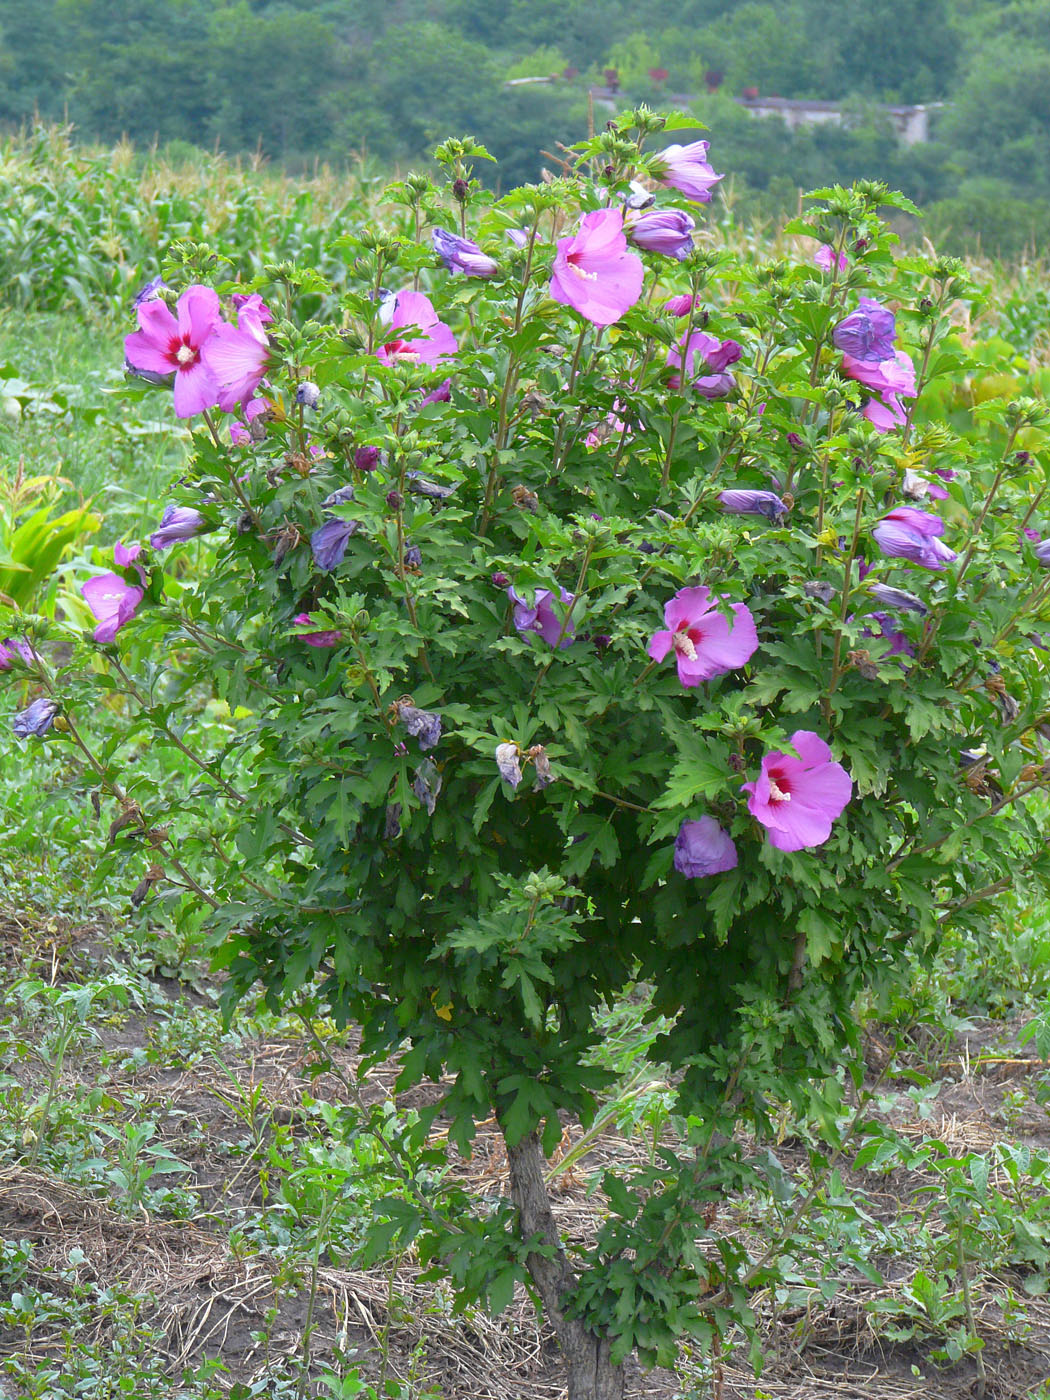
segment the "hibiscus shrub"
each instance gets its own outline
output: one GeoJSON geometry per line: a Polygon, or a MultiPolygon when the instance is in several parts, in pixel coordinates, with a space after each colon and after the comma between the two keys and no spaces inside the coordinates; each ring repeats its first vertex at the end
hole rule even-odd
{"type": "Polygon", "coordinates": [[[313,269],[276,265],[260,283],[203,285],[213,254],[188,248],[145,293],[126,350],[133,371],[174,385],[174,411],[192,420],[195,453],[148,548],[121,543],[112,569],[83,587],[98,630],[17,618],[1,665],[34,688],[16,732],[78,747],[113,820],[105,874],[122,873],[138,904],[211,921],[231,1005],[261,981],[273,1006],[298,1006],[313,1027],[358,1025],[365,1063],[399,1055],[402,1089],[428,1078],[442,1087],[413,1130],[430,1166],[376,1222],[372,1251],[411,1241],[466,1301],[504,1305],[516,1280],[530,1281],[560,1336],[574,1397],[619,1394],[626,1354],[668,1363],[684,1333],[708,1342],[746,1315],[746,1288],[776,1264],[751,1260],[716,1208],[763,1168],[739,1146],[787,1105],[835,1130],[846,1062],[859,1066],[857,996],[882,994],[935,946],[948,920],[987,930],[997,891],[1047,880],[1041,810],[1048,578],[1042,556],[1045,409],[1031,401],[987,401],[954,428],[922,418],[923,389],[967,374],[950,310],[975,295],[955,262],[895,257],[880,209],[907,203],[875,184],[819,192],[795,225],[796,259],[755,261],[695,231],[716,179],[704,143],[645,151],[663,121],[641,111],[582,145],[572,175],[494,200],[470,179],[471,142],[441,147],[447,182],[412,176],[392,189],[389,228],[344,231],[336,242],[357,286],[337,304],[313,269]],[[646,1166],[604,1176],[607,1216],[594,1240],[562,1242],[549,1210],[542,1165],[611,1080],[596,1054],[604,1009],[639,981],[652,990],[645,1015],[667,1018],[654,1050],[673,1072],[685,1140],[646,1166]],[[436,1170],[450,1144],[467,1154],[478,1123],[494,1114],[507,1141],[511,1199],[480,1209],[436,1170]],[[160,791],[121,760],[143,738],[174,756],[173,780],[160,791]],[[222,748],[200,726],[219,700],[226,716],[222,748]]]}

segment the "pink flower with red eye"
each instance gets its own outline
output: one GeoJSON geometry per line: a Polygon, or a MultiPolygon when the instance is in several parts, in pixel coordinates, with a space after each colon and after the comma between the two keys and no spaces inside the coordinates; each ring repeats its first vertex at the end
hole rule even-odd
{"type": "Polygon", "coordinates": [[[640,297],[645,270],[640,257],[628,249],[623,227],[623,215],[619,209],[605,208],[583,214],[577,235],[558,240],[549,289],[551,297],[556,301],[570,306],[586,319],[600,326],[609,325],[620,319],[640,297]]]}
{"type": "Polygon", "coordinates": [[[98,624],[93,633],[94,640],[102,645],[113,641],[117,632],[133,617],[144,595],[144,589],[130,585],[116,573],[106,573],[89,579],[82,585],[80,590],[98,624]]]}
{"type": "Polygon", "coordinates": [[[812,731],[796,731],[789,740],[798,757],[777,750],[763,756],[760,777],[754,782],[743,784],[741,790],[749,794],[748,809],[768,830],[770,844],[781,851],[796,851],[821,845],[830,837],[832,824],[852,798],[852,782],[846,770],[832,759],[829,746],[812,731]]]}
{"type": "Polygon", "coordinates": [[[732,622],[717,608],[722,600],[712,595],[706,586],[680,589],[665,606],[664,617],[667,629],[657,631],[648,643],[647,653],[654,661],[661,662],[673,649],[681,685],[692,687],[744,665],[758,647],[758,639],[753,616],[745,604],[731,604],[732,622]]]}
{"type": "Polygon", "coordinates": [[[273,315],[257,293],[239,299],[237,326],[220,323],[202,349],[202,360],[218,387],[218,405],[224,411],[231,413],[253,398],[269,367],[270,350],[266,328],[273,315]]]}
{"type": "Polygon", "coordinates": [[[161,376],[174,374],[174,410],[179,417],[188,417],[214,406],[219,402],[219,386],[203,358],[203,348],[222,322],[218,297],[214,290],[197,283],[187,288],[178,299],[175,315],[163,300],[157,299],[144,300],[136,308],[140,330],[125,337],[125,357],[134,370],[161,376]]]}
{"type": "Polygon", "coordinates": [[[433,368],[457,353],[457,341],[448,326],[441,322],[430,300],[420,292],[403,291],[390,299],[380,317],[393,331],[414,328],[420,333],[407,338],[395,337],[376,349],[376,356],[383,364],[420,363],[433,368]]]}

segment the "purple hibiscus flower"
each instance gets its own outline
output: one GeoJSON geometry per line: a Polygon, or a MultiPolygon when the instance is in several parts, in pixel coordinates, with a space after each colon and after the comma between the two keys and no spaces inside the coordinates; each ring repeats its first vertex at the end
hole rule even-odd
{"type": "MultiPolygon", "coordinates": [[[[335,630],[319,631],[302,632],[298,634],[298,638],[309,646],[317,648],[330,648],[338,645],[342,638],[342,632],[335,630]]],[[[310,627],[314,621],[308,613],[303,612],[294,616],[292,620],[294,624],[303,627],[310,627]]]]}
{"type": "Polygon", "coordinates": [[[253,398],[269,367],[270,350],[266,328],[273,315],[256,293],[240,301],[236,328],[226,323],[219,324],[202,349],[202,358],[207,369],[218,386],[218,404],[225,411],[234,411],[253,398]]]}
{"type": "Polygon", "coordinates": [[[144,595],[144,589],[130,585],[116,573],[107,573],[93,577],[82,584],[80,590],[98,624],[93,633],[94,640],[102,645],[111,643],[120,629],[133,617],[144,595]]]}
{"type": "Polygon", "coordinates": [[[481,250],[476,242],[459,236],[439,227],[432,230],[432,245],[449,272],[462,272],[467,275],[487,278],[499,271],[499,264],[481,250]]]}
{"type": "Polygon", "coordinates": [[[707,141],[701,140],[686,145],[672,144],[660,152],[659,163],[654,172],[663,184],[677,189],[688,197],[699,202],[710,202],[713,186],[725,176],[715,173],[707,160],[709,145],[707,141]]]}
{"type": "Polygon", "coordinates": [[[410,330],[414,329],[419,333],[407,337],[396,337],[377,348],[376,355],[382,364],[419,363],[433,368],[456,354],[458,347],[456,340],[448,326],[441,322],[430,300],[421,293],[405,289],[383,303],[381,318],[391,331],[410,330]]]}
{"type": "Polygon", "coordinates": [[[677,345],[668,351],[667,363],[680,371],[669,378],[671,389],[681,390],[684,359],[684,378],[690,381],[692,390],[704,397],[711,399],[724,397],[734,390],[735,379],[728,368],[742,357],[742,347],[734,340],[722,341],[704,331],[694,330],[687,338],[683,336],[677,345]],[[709,373],[697,375],[698,361],[709,373]]]}
{"type": "Polygon", "coordinates": [[[314,560],[318,568],[326,572],[335,569],[341,562],[346,552],[349,541],[360,527],[360,522],[335,518],[326,521],[312,533],[310,542],[314,560]]]}
{"type": "MultiPolygon", "coordinates": [[[[513,618],[515,627],[520,634],[538,633],[548,645],[562,649],[572,644],[575,631],[571,616],[563,622],[553,607],[553,593],[546,589],[536,589],[532,607],[511,585],[506,591],[514,605],[513,618]]],[[[559,591],[561,604],[567,609],[574,603],[574,595],[561,587],[559,591]]]]}
{"type": "Polygon", "coordinates": [[[872,391],[879,397],[867,401],[862,413],[879,431],[887,431],[906,424],[907,417],[899,401],[899,396],[914,396],[916,389],[916,377],[913,363],[905,351],[897,350],[881,361],[865,360],[847,353],[843,355],[843,372],[872,391]]]}
{"type": "Polygon", "coordinates": [[[874,363],[892,359],[895,353],[894,341],[896,330],[894,313],[875,299],[861,296],[857,309],[837,324],[832,333],[832,339],[838,349],[855,360],[874,363]]]}
{"type": "Polygon", "coordinates": [[[188,417],[217,405],[219,397],[219,385],[203,358],[203,349],[222,323],[218,297],[213,289],[194,283],[178,299],[175,315],[159,298],[145,299],[135,307],[140,329],[124,338],[125,358],[134,371],[163,378],[174,374],[174,410],[179,417],[188,417]]]}
{"type": "Polygon", "coordinates": [[[761,490],[731,489],[719,492],[719,500],[724,510],[729,513],[750,514],[762,515],[774,523],[782,523],[788,512],[788,508],[784,501],[772,491],[761,490]]]}
{"type": "Polygon", "coordinates": [[[937,517],[913,507],[899,506],[883,517],[873,529],[872,534],[881,552],[888,557],[905,559],[933,570],[939,570],[957,557],[956,553],[946,546],[940,538],[945,528],[944,522],[937,517]]]}
{"type": "Polygon", "coordinates": [[[688,878],[703,878],[735,868],[739,862],[735,844],[714,818],[706,815],[698,820],[683,821],[675,841],[673,862],[674,868],[688,878]]]}
{"type": "Polygon", "coordinates": [[[22,638],[6,637],[0,641],[0,670],[8,670],[16,658],[26,665],[32,664],[34,656],[31,646],[22,638]]]}
{"type": "Polygon", "coordinates": [[[843,252],[838,253],[836,258],[835,249],[829,244],[822,244],[814,255],[813,262],[822,270],[830,273],[837,263],[838,271],[847,271],[849,263],[847,255],[843,252]]]}
{"type": "Polygon", "coordinates": [[[693,250],[692,232],[695,227],[695,220],[687,212],[677,209],[652,209],[628,219],[626,227],[628,239],[638,248],[683,261],[693,250]]]}
{"type": "Polygon", "coordinates": [[[158,529],[149,536],[149,543],[154,550],[162,550],[177,542],[188,540],[200,532],[205,523],[204,516],[194,508],[177,506],[169,504],[163,512],[158,529]]]}

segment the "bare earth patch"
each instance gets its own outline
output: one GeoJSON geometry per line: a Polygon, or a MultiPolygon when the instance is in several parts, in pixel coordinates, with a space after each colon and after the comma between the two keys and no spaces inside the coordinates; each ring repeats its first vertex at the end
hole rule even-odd
{"type": "MultiPolygon", "coordinates": [[[[358,1064],[349,1045],[331,1051],[338,1073],[319,1071],[312,1045],[286,1028],[224,1038],[208,1001],[155,978],[156,999],[100,1018],[63,1062],[56,1102],[77,1103],[91,1086],[99,1103],[81,1112],[119,1119],[122,1105],[157,1125],[152,1145],[188,1167],[176,1180],[192,1207],[182,1219],[144,1203],[132,1210],[97,1183],[67,1180],[42,1155],[36,1164],[4,1137],[0,1171],[0,1240],[33,1244],[26,1283],[61,1297],[82,1284],[114,1284],[142,1299],[139,1321],[161,1336],[165,1371],[174,1378],[209,1357],[225,1363],[223,1385],[257,1378],[284,1358],[297,1366],[307,1337],[314,1372],[355,1353],[353,1363],[374,1381],[386,1374],[453,1400],[558,1400],[564,1393],[556,1347],[522,1290],[499,1319],[474,1310],[455,1317],[447,1287],[423,1280],[411,1252],[391,1266],[355,1270],[334,1246],[317,1255],[246,1241],[245,1226],[274,1203],[273,1147],[286,1157],[310,1138],[324,1138],[311,1104],[344,1104],[358,1064]]],[[[631,1397],[805,1400],[961,1400],[983,1393],[974,1357],[947,1366],[931,1360],[936,1338],[888,1341],[871,1306],[908,1284],[916,1266],[900,1255],[881,1261],[883,1284],[846,1272],[832,1298],[778,1299],[759,1293],[753,1299],[763,1332],[764,1366],[757,1380],[743,1349],[729,1350],[710,1376],[686,1356],[679,1376],[632,1368],[627,1390],[631,1397]]],[[[918,1102],[887,1081],[882,1114],[909,1142],[936,1139],[959,1157],[1007,1142],[1050,1147],[1050,1116],[1037,1093],[1047,1068],[1015,1040],[1017,1027],[988,1022],[952,1042],[932,1071],[938,1088],[918,1102]]],[[[985,1400],[1018,1400],[1036,1395],[1050,1374],[1050,1301],[1024,1293],[1025,1266],[972,1270],[972,1305],[984,1346],[985,1400]],[[1024,1304],[1024,1316],[1003,1313],[1010,1292],[1024,1304]]],[[[8,987],[32,965],[33,975],[50,984],[99,974],[95,930],[86,946],[73,931],[7,915],[0,922],[8,987]]],[[[552,1180],[559,1223],[571,1240],[587,1240],[602,1217],[602,1197],[590,1184],[602,1166],[648,1158],[648,1141],[608,1131],[552,1180]]],[[[898,1168],[887,1172],[843,1171],[845,1183],[875,1221],[920,1232],[923,1172],[898,1168]]],[[[506,1159],[498,1132],[488,1123],[458,1173],[476,1196],[490,1199],[508,1192],[506,1159]]],[[[45,1361],[63,1352],[62,1324],[43,1320],[26,1335],[9,1326],[0,1332],[0,1356],[45,1361]]],[[[40,1061],[11,1053],[6,1065],[25,1102],[44,1088],[40,1061]]],[[[397,1066],[388,1064],[359,1082],[363,1102],[390,1099],[397,1066]]],[[[789,1138],[776,1149],[785,1168],[805,1168],[807,1148],[789,1138]]],[[[102,1313],[77,1341],[103,1345],[115,1319],[102,1313]]],[[[726,1204],[725,1228],[748,1229],[748,1201],[726,1204]]],[[[7,997],[5,1037],[30,1034],[7,997]]],[[[558,1156],[572,1152],[581,1131],[569,1124],[558,1156]]],[[[764,1219],[752,1221],[754,1253],[762,1250],[764,1219]]]]}

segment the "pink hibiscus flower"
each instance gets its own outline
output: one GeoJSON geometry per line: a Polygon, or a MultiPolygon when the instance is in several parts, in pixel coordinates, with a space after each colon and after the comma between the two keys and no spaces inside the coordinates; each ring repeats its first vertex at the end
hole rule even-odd
{"type": "Polygon", "coordinates": [[[906,424],[907,416],[899,401],[899,396],[914,396],[916,389],[916,376],[913,362],[904,350],[895,350],[892,357],[879,361],[864,360],[845,353],[842,364],[843,370],[847,375],[871,390],[879,397],[867,401],[862,413],[876,429],[883,432],[906,424]]]}
{"type": "Polygon", "coordinates": [[[265,327],[272,318],[271,312],[256,294],[243,299],[239,305],[237,326],[220,323],[201,349],[203,363],[218,387],[217,403],[224,412],[234,411],[251,399],[266,373],[269,363],[269,344],[265,327]]]}
{"type": "Polygon", "coordinates": [[[125,337],[125,356],[133,369],[159,375],[174,374],[174,410],[179,417],[188,417],[214,406],[219,401],[219,387],[203,358],[203,347],[222,323],[218,298],[213,289],[194,283],[179,296],[174,316],[164,301],[157,299],[143,300],[136,308],[140,330],[125,337]]]}
{"type": "Polygon", "coordinates": [[[578,234],[558,241],[549,289],[553,300],[570,306],[586,319],[598,325],[605,326],[614,323],[639,299],[645,271],[640,257],[628,249],[623,227],[623,217],[620,209],[600,209],[583,214],[578,234]]]}
{"type": "Polygon", "coordinates": [[[409,338],[395,337],[377,349],[376,356],[384,364],[410,363],[417,362],[433,367],[454,356],[458,348],[456,340],[448,326],[441,322],[430,300],[422,292],[402,291],[392,298],[389,309],[385,311],[383,318],[392,331],[414,328],[420,333],[409,338]]]}
{"type": "Polygon", "coordinates": [[[680,589],[664,608],[664,617],[667,629],[657,631],[648,643],[647,653],[654,661],[661,662],[673,648],[681,685],[692,687],[744,665],[758,647],[758,638],[752,614],[745,604],[731,605],[732,622],[717,608],[721,601],[705,586],[680,589]]]}
{"type": "Polygon", "coordinates": [[[113,641],[117,632],[133,617],[144,595],[144,589],[130,585],[116,573],[107,573],[93,577],[82,584],[80,590],[98,624],[93,634],[95,642],[107,644],[113,641]]]}
{"type": "Polygon", "coordinates": [[[770,844],[782,851],[794,851],[821,845],[829,838],[833,822],[852,798],[852,782],[846,770],[832,759],[829,746],[812,731],[796,731],[789,740],[798,757],[777,750],[764,755],[759,778],[754,782],[743,784],[741,790],[749,793],[748,810],[768,829],[770,844]]]}

